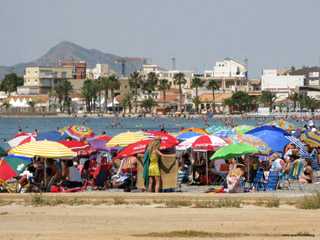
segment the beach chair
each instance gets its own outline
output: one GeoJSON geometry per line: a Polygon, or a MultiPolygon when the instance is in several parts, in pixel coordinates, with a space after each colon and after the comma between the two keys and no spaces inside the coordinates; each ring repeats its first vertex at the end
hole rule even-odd
{"type": "Polygon", "coordinates": [[[178,176],[177,187],[175,189],[176,192],[182,192],[181,187],[181,186],[183,179],[187,178],[188,177],[188,173],[185,172],[181,170],[178,170],[178,176]]]}
{"type": "Polygon", "coordinates": [[[213,176],[212,184],[215,185],[223,185],[226,181],[226,176],[228,175],[229,169],[229,164],[222,164],[220,165],[220,169],[219,171],[214,173],[213,176]]]}
{"type": "Polygon", "coordinates": [[[94,186],[103,187],[105,182],[109,176],[110,174],[110,170],[112,166],[112,164],[108,163],[106,164],[100,164],[94,172],[93,175],[93,183],[92,183],[94,186]]]}
{"type": "Polygon", "coordinates": [[[300,175],[303,170],[304,166],[303,161],[301,160],[296,160],[293,164],[290,170],[289,174],[283,174],[282,179],[283,184],[285,184],[285,181],[287,181],[288,186],[287,186],[290,191],[291,189],[290,181],[294,181],[294,180],[298,181],[299,189],[302,190],[300,181],[299,180],[300,175]]]}
{"type": "Polygon", "coordinates": [[[266,185],[264,190],[267,191],[275,191],[277,189],[279,178],[279,172],[275,171],[269,171],[268,178],[266,185]]]}
{"type": "Polygon", "coordinates": [[[317,170],[318,172],[320,169],[320,163],[317,163],[317,157],[315,156],[309,156],[311,157],[306,157],[310,159],[311,159],[312,168],[314,173],[314,176],[317,178],[319,178],[317,170]]]}
{"type": "Polygon", "coordinates": [[[257,190],[263,190],[264,188],[264,170],[263,168],[259,168],[257,171],[256,175],[253,181],[253,187],[257,190]]]}

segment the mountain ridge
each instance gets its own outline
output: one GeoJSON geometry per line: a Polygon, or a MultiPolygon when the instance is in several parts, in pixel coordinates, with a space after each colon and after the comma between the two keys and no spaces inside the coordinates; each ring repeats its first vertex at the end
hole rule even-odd
{"type": "MultiPolygon", "coordinates": [[[[87,67],[94,67],[98,62],[103,63],[109,64],[109,69],[113,69],[118,77],[121,75],[121,64],[114,63],[114,60],[122,57],[112,54],[103,52],[99,50],[95,49],[88,49],[69,41],[63,41],[52,47],[42,56],[32,61],[23,63],[19,63],[11,66],[0,66],[0,82],[4,77],[5,75],[12,72],[12,70],[20,76],[23,76],[25,67],[30,66],[56,66],[59,61],[64,62],[73,62],[84,61],[87,63],[87,67]]],[[[126,62],[126,77],[135,70],[138,70],[142,68],[142,62],[126,62]]]]}

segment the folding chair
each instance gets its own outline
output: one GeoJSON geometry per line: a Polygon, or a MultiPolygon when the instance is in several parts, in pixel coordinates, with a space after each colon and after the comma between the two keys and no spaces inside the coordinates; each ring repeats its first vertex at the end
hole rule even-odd
{"type": "Polygon", "coordinates": [[[109,176],[111,167],[112,167],[112,164],[108,163],[106,164],[100,164],[94,172],[93,175],[93,183],[92,183],[94,186],[103,187],[105,182],[109,176]]]}
{"type": "Polygon", "coordinates": [[[257,171],[256,175],[253,181],[253,187],[257,190],[263,190],[264,188],[264,183],[265,185],[264,178],[264,170],[263,168],[259,168],[257,171]]]}
{"type": "Polygon", "coordinates": [[[283,184],[285,184],[285,181],[287,181],[289,191],[290,189],[291,191],[290,181],[295,180],[297,180],[298,181],[299,189],[302,190],[300,181],[299,180],[300,175],[304,167],[302,160],[295,160],[293,164],[288,175],[284,174],[282,177],[283,184]]]}
{"type": "Polygon", "coordinates": [[[311,159],[312,168],[315,176],[317,178],[319,178],[317,170],[318,172],[320,169],[320,163],[317,163],[317,157],[315,156],[311,156],[309,157],[305,157],[311,159]]]}
{"type": "Polygon", "coordinates": [[[220,165],[220,169],[219,171],[214,173],[213,175],[212,184],[215,185],[223,185],[226,181],[226,176],[228,175],[229,169],[229,164],[222,164],[220,165]]]}
{"type": "Polygon", "coordinates": [[[277,189],[279,177],[279,172],[275,171],[269,171],[268,178],[265,189],[263,190],[268,191],[275,191],[277,189]]]}

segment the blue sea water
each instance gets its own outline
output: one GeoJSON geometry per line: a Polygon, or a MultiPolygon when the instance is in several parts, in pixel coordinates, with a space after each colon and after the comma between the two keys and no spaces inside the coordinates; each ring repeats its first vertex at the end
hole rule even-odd
{"type": "MultiPolygon", "coordinates": [[[[191,127],[206,128],[205,121],[202,119],[195,118],[193,122],[191,122],[187,119],[182,118],[170,119],[161,118],[155,119],[146,118],[138,119],[132,119],[128,118],[120,119],[118,122],[122,124],[123,128],[120,128],[120,124],[111,128],[114,122],[114,118],[53,118],[45,117],[43,118],[0,118],[0,146],[5,149],[9,149],[9,144],[3,142],[5,140],[9,140],[18,134],[18,129],[21,128],[25,132],[32,132],[36,129],[41,133],[56,130],[58,126],[61,129],[66,126],[73,125],[84,125],[92,129],[97,134],[101,134],[104,130],[108,136],[114,136],[122,132],[129,131],[138,131],[142,128],[149,131],[156,130],[156,131],[160,130],[160,125],[164,125],[165,129],[169,132],[179,132],[182,126],[186,129],[191,127]]],[[[269,122],[272,120],[254,120],[256,119],[243,120],[235,118],[228,118],[229,120],[233,119],[234,123],[240,125],[245,124],[254,126],[260,123],[264,124],[269,122]]],[[[221,125],[221,119],[209,118],[208,123],[210,126],[215,125],[221,125]]],[[[307,122],[297,122],[293,120],[287,120],[292,123],[297,127],[303,127],[307,122]]],[[[316,122],[316,126],[318,126],[319,122],[316,122]]]]}

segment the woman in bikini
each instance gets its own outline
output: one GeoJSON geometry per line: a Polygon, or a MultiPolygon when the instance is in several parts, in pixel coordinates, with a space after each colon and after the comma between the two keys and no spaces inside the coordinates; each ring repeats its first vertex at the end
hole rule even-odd
{"type": "Polygon", "coordinates": [[[311,159],[306,158],[304,162],[304,163],[306,166],[305,171],[304,169],[303,175],[302,173],[299,179],[300,183],[313,183],[314,181],[314,177],[312,167],[311,159]]]}
{"type": "Polygon", "coordinates": [[[244,166],[242,163],[238,163],[236,167],[230,170],[227,176],[228,192],[231,193],[236,193],[243,192],[243,188],[241,185],[241,180],[244,175],[244,166]]]}

